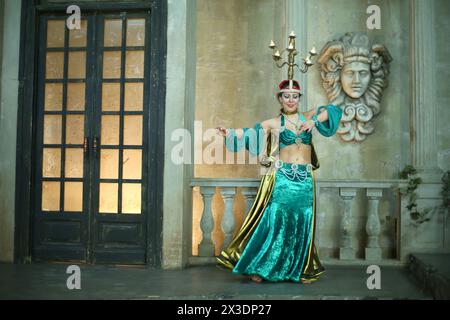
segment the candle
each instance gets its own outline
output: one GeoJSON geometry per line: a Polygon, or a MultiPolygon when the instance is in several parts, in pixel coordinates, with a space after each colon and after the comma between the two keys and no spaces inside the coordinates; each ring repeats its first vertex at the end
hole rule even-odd
{"type": "Polygon", "coordinates": [[[288,36],[291,38],[295,38],[296,36],[294,32],[295,31],[291,31],[291,34],[288,36]]]}
{"type": "Polygon", "coordinates": [[[269,47],[272,49],[274,49],[276,45],[275,44],[273,40],[271,40],[269,47]]]}

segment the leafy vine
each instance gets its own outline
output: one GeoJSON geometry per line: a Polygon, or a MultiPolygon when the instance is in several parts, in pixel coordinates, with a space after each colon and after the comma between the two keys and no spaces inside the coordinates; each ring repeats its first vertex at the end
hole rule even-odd
{"type": "Polygon", "coordinates": [[[402,193],[405,193],[408,198],[408,204],[406,207],[410,213],[411,219],[417,223],[417,224],[421,224],[431,219],[431,214],[439,210],[447,210],[450,206],[450,171],[445,172],[442,177],[443,187],[441,193],[443,201],[440,206],[423,208],[425,209],[419,211],[416,203],[418,196],[416,192],[417,189],[422,182],[422,179],[418,176],[417,171],[412,165],[407,165],[399,174],[400,179],[408,179],[408,184],[406,188],[402,188],[402,193]]]}

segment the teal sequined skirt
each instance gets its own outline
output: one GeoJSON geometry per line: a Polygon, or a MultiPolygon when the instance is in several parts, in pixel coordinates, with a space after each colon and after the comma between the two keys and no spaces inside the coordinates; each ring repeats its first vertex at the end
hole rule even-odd
{"type": "Polygon", "coordinates": [[[289,281],[299,282],[307,256],[312,234],[313,204],[313,185],[312,168],[310,164],[294,164],[279,161],[275,164],[277,169],[274,188],[270,199],[253,234],[249,240],[238,262],[232,271],[234,274],[257,275],[269,281],[289,281]]]}

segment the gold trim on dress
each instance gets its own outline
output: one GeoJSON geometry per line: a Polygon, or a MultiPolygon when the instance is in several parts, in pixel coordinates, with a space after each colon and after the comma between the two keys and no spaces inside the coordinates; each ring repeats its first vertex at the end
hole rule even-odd
{"type": "Polygon", "coordinates": [[[313,211],[312,224],[311,239],[309,247],[307,261],[304,266],[301,277],[301,280],[316,281],[320,275],[324,273],[325,271],[324,267],[321,264],[317,252],[314,239],[315,235],[316,219],[316,211],[315,178],[315,174],[313,170],[312,174],[313,200],[313,211]]]}
{"type": "Polygon", "coordinates": [[[219,264],[232,270],[238,261],[249,239],[255,230],[272,194],[275,180],[276,169],[271,168],[261,181],[257,195],[253,204],[238,233],[228,246],[220,255],[217,259],[219,264]]]}

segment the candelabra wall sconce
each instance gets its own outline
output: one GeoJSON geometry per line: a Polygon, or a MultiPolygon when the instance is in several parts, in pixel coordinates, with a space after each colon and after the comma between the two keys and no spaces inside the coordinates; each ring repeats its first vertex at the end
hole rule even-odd
{"type": "Polygon", "coordinates": [[[315,47],[312,47],[307,56],[303,59],[303,63],[301,68],[295,61],[295,57],[299,54],[296,48],[296,36],[293,30],[289,36],[288,44],[287,49],[280,51],[272,39],[269,46],[273,51],[273,55],[272,56],[278,68],[283,68],[286,64],[288,67],[288,80],[293,80],[294,74],[294,67],[297,67],[302,73],[306,73],[310,67],[315,64],[312,61],[313,57],[317,55],[315,47]],[[282,57],[285,52],[287,52],[287,61],[282,59],[282,57]]]}

